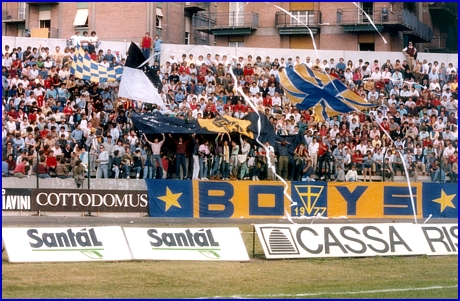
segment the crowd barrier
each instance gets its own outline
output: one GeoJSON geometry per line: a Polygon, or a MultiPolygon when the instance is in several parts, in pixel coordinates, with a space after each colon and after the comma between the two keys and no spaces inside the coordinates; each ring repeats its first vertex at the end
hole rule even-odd
{"type": "Polygon", "coordinates": [[[2,189],[2,211],[67,211],[120,212],[149,212],[151,217],[168,218],[282,218],[286,211],[293,217],[313,217],[319,215],[323,217],[374,218],[412,218],[414,214],[418,218],[458,218],[458,185],[448,183],[411,183],[412,198],[405,183],[323,182],[287,182],[287,191],[282,182],[222,181],[189,181],[145,179],[147,190],[49,189],[2,189]]]}

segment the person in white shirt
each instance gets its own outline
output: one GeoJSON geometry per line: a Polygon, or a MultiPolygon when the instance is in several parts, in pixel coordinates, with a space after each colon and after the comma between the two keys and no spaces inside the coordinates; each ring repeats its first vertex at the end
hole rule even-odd
{"type": "Polygon", "coordinates": [[[380,72],[379,67],[376,67],[374,71],[373,73],[372,71],[371,77],[375,82],[380,81],[382,77],[382,73],[380,72]]]}
{"type": "Polygon", "coordinates": [[[439,83],[438,83],[436,78],[432,80],[432,81],[431,83],[430,81],[429,90],[434,91],[435,91],[437,87],[440,91],[441,88],[439,83]]]}
{"type": "Polygon", "coordinates": [[[328,63],[327,64],[327,60],[323,60],[323,62],[320,66],[321,69],[324,73],[326,70],[327,67],[330,71],[330,67],[328,63]]]}
{"type": "Polygon", "coordinates": [[[356,170],[356,166],[354,165],[351,166],[353,167],[349,170],[348,171],[345,177],[345,180],[348,182],[354,182],[358,181],[358,175],[356,170]]]}
{"type": "Polygon", "coordinates": [[[108,59],[104,57],[103,60],[99,65],[103,66],[107,68],[111,67],[110,66],[110,63],[106,60],[108,59]]]}
{"type": "Polygon", "coordinates": [[[281,108],[282,104],[281,97],[279,97],[278,92],[275,92],[275,94],[272,98],[272,106],[275,106],[277,103],[281,108]]]}
{"type": "Polygon", "coordinates": [[[368,101],[372,101],[376,102],[379,97],[379,93],[375,90],[377,89],[373,88],[372,89],[368,94],[368,101]]]}
{"type": "Polygon", "coordinates": [[[171,54],[169,59],[166,61],[168,62],[172,65],[174,63],[178,64],[178,62],[174,55],[175,54],[171,54]]]}
{"type": "Polygon", "coordinates": [[[310,144],[309,142],[308,148],[308,152],[312,160],[312,164],[314,172],[316,170],[316,166],[318,158],[317,153],[318,153],[319,145],[319,144],[316,137],[315,136],[310,144]]]}
{"type": "Polygon", "coordinates": [[[74,47],[77,47],[75,46],[80,45],[80,38],[81,40],[80,32],[78,31],[76,31],[74,35],[69,38],[68,41],[71,42],[74,47]]]}
{"type": "Polygon", "coordinates": [[[306,61],[305,63],[307,67],[312,68],[313,65],[311,61],[311,59],[308,55],[308,57],[306,57],[306,61]]]}

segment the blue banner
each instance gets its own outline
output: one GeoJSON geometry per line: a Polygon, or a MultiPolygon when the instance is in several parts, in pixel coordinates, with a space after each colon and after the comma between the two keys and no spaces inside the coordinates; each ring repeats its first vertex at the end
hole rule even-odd
{"type": "Polygon", "coordinates": [[[327,182],[291,182],[291,197],[293,202],[297,203],[296,205],[291,207],[291,215],[296,217],[305,216],[316,216],[319,214],[324,217],[327,217],[327,182]]]}
{"type": "Polygon", "coordinates": [[[443,183],[423,183],[423,197],[422,201],[423,213],[423,217],[426,218],[431,214],[433,218],[458,218],[458,188],[457,184],[443,183]]]}
{"type": "Polygon", "coordinates": [[[149,206],[149,213],[151,217],[173,217],[192,218],[194,217],[193,210],[193,196],[192,181],[166,180],[145,179],[148,188],[149,206]]]}

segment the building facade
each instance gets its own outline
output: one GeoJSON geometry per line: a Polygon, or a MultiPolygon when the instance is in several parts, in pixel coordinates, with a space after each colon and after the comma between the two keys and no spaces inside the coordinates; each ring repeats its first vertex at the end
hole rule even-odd
{"type": "Polygon", "coordinates": [[[313,49],[315,44],[318,49],[328,50],[377,51],[401,51],[410,39],[420,51],[456,53],[458,49],[457,42],[458,33],[457,20],[457,2],[357,2],[357,6],[351,2],[271,2],[270,4],[258,2],[89,2],[5,2],[2,5],[2,36],[36,36],[54,38],[68,38],[76,31],[96,31],[100,38],[108,41],[139,40],[147,32],[160,35],[166,43],[245,47],[304,49],[313,49]],[[368,19],[373,20],[374,26],[368,19]]]}

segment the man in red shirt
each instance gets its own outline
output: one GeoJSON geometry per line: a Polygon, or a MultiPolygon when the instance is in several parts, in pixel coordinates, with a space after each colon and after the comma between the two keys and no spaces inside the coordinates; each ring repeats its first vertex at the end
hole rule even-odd
{"type": "Polygon", "coordinates": [[[141,48],[144,55],[146,59],[150,57],[150,52],[153,44],[152,43],[152,39],[150,36],[149,32],[146,32],[144,37],[142,38],[141,43],[141,48]]]}

